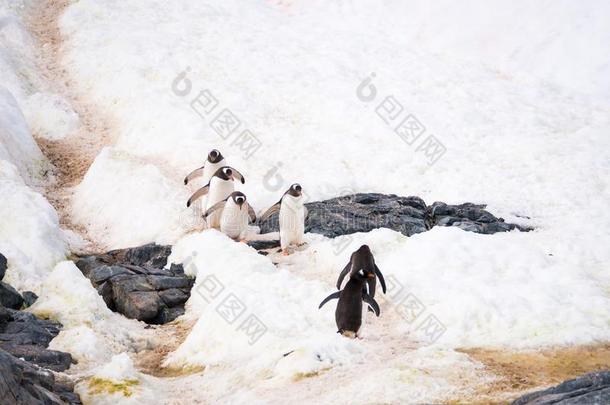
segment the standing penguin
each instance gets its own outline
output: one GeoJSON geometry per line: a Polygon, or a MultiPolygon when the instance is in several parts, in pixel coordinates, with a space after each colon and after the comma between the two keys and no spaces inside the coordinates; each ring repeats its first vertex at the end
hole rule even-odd
{"type": "Polygon", "coordinates": [[[216,149],[212,149],[209,153],[206,161],[203,166],[194,170],[184,178],[184,184],[186,185],[192,180],[197,177],[202,175],[202,180],[203,184],[207,184],[216,171],[221,167],[226,166],[226,162],[221,152],[216,149]]]}
{"type": "MultiPolygon", "coordinates": [[[[245,183],[244,177],[235,169],[228,166],[225,166],[218,169],[206,185],[198,190],[191,196],[187,202],[187,207],[190,207],[191,204],[200,197],[207,194],[206,211],[210,209],[213,205],[226,199],[234,190],[234,181],[236,177],[242,184],[245,183]]],[[[216,210],[208,216],[208,227],[218,229],[220,226],[220,218],[223,210],[216,210]]]]}
{"type": "Polygon", "coordinates": [[[320,303],[319,308],[332,299],[338,298],[338,301],[335,313],[335,317],[338,333],[348,337],[358,337],[362,324],[362,309],[364,301],[379,317],[380,312],[379,305],[366,291],[366,281],[375,278],[375,273],[361,269],[354,273],[350,274],[350,278],[344,289],[331,294],[320,303]]]}
{"type": "Polygon", "coordinates": [[[254,210],[248,202],[246,197],[242,192],[236,191],[231,193],[229,197],[215,204],[205,212],[204,217],[205,218],[217,210],[222,210],[220,221],[220,231],[234,239],[244,240],[246,235],[249,221],[256,222],[256,216],[254,210]]]}
{"type": "Polygon", "coordinates": [[[353,252],[348,263],[341,272],[337,281],[337,289],[340,290],[343,279],[348,273],[353,274],[362,269],[368,274],[373,274],[373,278],[368,278],[366,287],[368,287],[367,292],[373,299],[375,295],[376,283],[376,278],[378,277],[381,284],[383,293],[386,294],[386,286],[384,278],[381,272],[377,266],[371,251],[368,245],[362,245],[359,249],[353,252]]]}
{"type": "Polygon", "coordinates": [[[263,221],[269,218],[270,216],[279,211],[279,221],[280,243],[283,255],[288,255],[288,246],[295,245],[302,245],[304,236],[305,220],[307,213],[307,208],[303,205],[302,187],[297,183],[291,185],[278,202],[272,206],[261,216],[260,220],[263,221]]]}

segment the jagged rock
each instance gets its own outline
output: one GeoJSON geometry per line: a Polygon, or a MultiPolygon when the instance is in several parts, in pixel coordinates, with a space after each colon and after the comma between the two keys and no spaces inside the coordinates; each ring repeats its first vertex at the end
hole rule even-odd
{"type": "Polygon", "coordinates": [[[188,290],[183,290],[176,288],[172,288],[159,292],[159,295],[162,301],[169,307],[173,307],[178,305],[183,304],[188,300],[189,296],[188,290]]]}
{"type": "Polygon", "coordinates": [[[136,319],[146,322],[152,322],[156,317],[162,304],[158,294],[153,291],[148,292],[142,291],[132,291],[127,294],[115,295],[115,303],[117,311],[129,318],[136,319]]]}
{"type": "Polygon", "coordinates": [[[25,291],[22,295],[24,302],[23,306],[25,307],[23,308],[27,308],[34,304],[38,298],[38,296],[33,292],[29,291],[25,291]]]}
{"type": "MultiPolygon", "coordinates": [[[[388,228],[402,233],[407,236],[427,231],[434,226],[455,226],[468,231],[488,234],[518,229],[526,231],[530,229],[507,223],[501,218],[497,218],[485,210],[485,206],[468,203],[457,205],[448,205],[439,201],[428,207],[420,197],[404,197],[373,193],[362,193],[306,204],[309,213],[304,231],[321,234],[332,238],[337,236],[360,232],[366,232],[378,228],[388,228]]],[[[261,228],[261,233],[278,231],[278,214],[274,214],[267,221],[257,223],[261,228]]],[[[268,249],[271,243],[257,241],[249,243],[256,248],[268,249]]]]}
{"type": "Polygon", "coordinates": [[[7,308],[15,309],[19,309],[23,304],[23,299],[21,295],[12,287],[6,283],[0,281],[0,305],[1,305],[7,308]]]}
{"type": "Polygon", "coordinates": [[[485,234],[490,234],[518,229],[522,231],[528,231],[531,229],[514,224],[505,223],[503,218],[498,218],[485,210],[486,205],[479,205],[470,203],[466,203],[458,205],[448,205],[442,202],[436,202],[427,208],[427,213],[430,227],[435,226],[455,226],[467,231],[485,234]]]}
{"type": "Polygon", "coordinates": [[[154,323],[159,324],[164,324],[172,321],[179,316],[183,315],[185,311],[184,306],[178,306],[174,307],[165,307],[160,310],[158,315],[154,323]]]}
{"type": "Polygon", "coordinates": [[[20,358],[37,365],[55,371],[63,371],[68,369],[72,363],[72,359],[71,354],[54,350],[50,350],[37,345],[21,345],[9,343],[1,344],[2,349],[16,357],[20,358]]]}
{"type": "Polygon", "coordinates": [[[46,349],[51,341],[59,332],[61,326],[58,322],[39,319],[30,313],[9,309],[0,310],[0,344],[0,348],[18,357],[22,357],[36,365],[57,371],[63,371],[69,368],[72,361],[71,354],[46,349]]]}
{"type": "Polygon", "coordinates": [[[6,257],[2,254],[0,252],[0,281],[4,279],[5,273],[7,269],[7,261],[6,257]]]}
{"type": "Polygon", "coordinates": [[[25,361],[21,360],[1,349],[0,350],[0,396],[2,403],[20,405],[62,405],[66,404],[77,405],[81,405],[81,402],[77,394],[73,393],[73,387],[63,383],[57,383],[54,376],[51,372],[38,369],[25,361]]]}
{"type": "Polygon", "coordinates": [[[93,285],[111,310],[119,312],[128,317],[150,323],[163,323],[171,321],[184,312],[184,304],[190,295],[190,290],[193,284],[193,280],[185,275],[181,264],[172,264],[168,270],[163,268],[167,263],[167,258],[171,253],[171,246],[164,246],[153,244],[149,244],[139,247],[111,251],[105,254],[82,257],[75,263],[84,275],[88,277],[93,285]]]}
{"type": "Polygon", "coordinates": [[[171,253],[171,246],[163,245],[158,245],[154,243],[150,243],[142,246],[132,248],[115,250],[106,253],[117,262],[125,264],[129,264],[137,266],[161,269],[167,264],[167,259],[171,253]]]}
{"type": "Polygon", "coordinates": [[[280,247],[280,241],[278,240],[264,240],[260,241],[251,241],[247,242],[248,245],[257,250],[264,250],[276,248],[280,247]]]}
{"type": "Polygon", "coordinates": [[[512,405],[566,405],[589,404],[610,404],[610,371],[603,371],[601,372],[589,373],[571,380],[566,381],[554,387],[544,390],[524,395],[513,402],[512,405]]]}

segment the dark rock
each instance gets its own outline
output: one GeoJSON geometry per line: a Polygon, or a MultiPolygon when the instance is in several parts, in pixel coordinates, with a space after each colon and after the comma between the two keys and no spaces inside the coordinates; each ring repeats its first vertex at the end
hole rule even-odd
{"type": "Polygon", "coordinates": [[[278,240],[264,240],[260,241],[251,241],[247,242],[248,245],[257,250],[264,250],[276,248],[280,247],[280,241],[278,240]]]}
{"type": "Polygon", "coordinates": [[[33,292],[29,291],[25,291],[22,295],[24,302],[24,308],[27,308],[34,304],[38,298],[38,296],[33,292]]]}
{"type": "Polygon", "coordinates": [[[117,311],[129,318],[147,322],[152,321],[157,315],[162,304],[157,292],[153,291],[130,291],[122,290],[118,295],[115,291],[115,303],[117,311]]]}
{"type": "Polygon", "coordinates": [[[186,288],[192,286],[192,280],[185,277],[156,276],[148,276],[147,279],[150,284],[156,290],[164,290],[172,288],[186,288]]]}
{"type": "Polygon", "coordinates": [[[173,288],[158,292],[159,296],[165,305],[169,307],[173,307],[178,305],[183,304],[188,300],[189,294],[180,289],[173,288]]]}
{"type": "MultiPolygon", "coordinates": [[[[427,231],[434,226],[455,226],[467,231],[489,234],[517,229],[524,231],[531,229],[513,224],[506,224],[502,218],[497,218],[483,208],[486,206],[469,203],[457,205],[449,205],[438,201],[428,207],[421,198],[369,193],[362,193],[306,204],[309,213],[304,231],[322,234],[328,237],[334,237],[359,232],[366,232],[378,228],[388,228],[402,233],[407,236],[427,231]]],[[[261,228],[261,233],[278,231],[278,214],[274,214],[267,221],[257,223],[261,228]]],[[[268,242],[256,241],[248,244],[258,249],[268,249],[275,246],[268,242]]]]}
{"type": "Polygon", "coordinates": [[[12,287],[5,283],[0,281],[0,305],[1,305],[7,308],[15,309],[19,309],[23,304],[23,299],[21,295],[12,287]]]}
{"type": "Polygon", "coordinates": [[[112,285],[110,281],[107,281],[97,286],[97,291],[99,295],[101,295],[108,308],[114,311],[116,307],[114,301],[114,293],[112,285]]]}
{"type": "Polygon", "coordinates": [[[610,371],[603,371],[601,372],[589,373],[571,380],[566,381],[554,387],[545,390],[527,394],[514,401],[511,405],[565,405],[588,404],[610,404],[610,371]]]}
{"type": "Polygon", "coordinates": [[[63,404],[82,405],[78,396],[72,392],[73,388],[68,385],[56,382],[53,374],[48,371],[41,370],[30,364],[25,361],[21,360],[1,349],[0,350],[0,396],[2,403],[20,405],[56,405],[63,404]]]}
{"type": "Polygon", "coordinates": [[[123,274],[132,274],[134,273],[124,267],[116,265],[102,265],[91,270],[88,277],[92,282],[96,286],[115,276],[123,274]]]}
{"type": "Polygon", "coordinates": [[[115,250],[107,253],[107,255],[113,258],[116,262],[144,267],[158,268],[163,268],[167,263],[167,259],[171,253],[171,246],[163,245],[158,245],[154,243],[150,243],[142,246],[132,248],[115,250]]]}
{"type": "Polygon", "coordinates": [[[7,260],[5,256],[0,253],[0,281],[3,280],[4,276],[7,269],[7,260]]]}
{"type": "Polygon", "coordinates": [[[427,208],[428,222],[430,227],[435,226],[454,226],[467,231],[485,234],[490,234],[509,231],[516,229],[523,231],[528,231],[532,229],[514,224],[505,223],[503,219],[497,217],[485,210],[485,205],[466,203],[458,205],[451,205],[441,202],[436,202],[427,208]]]}
{"type": "Polygon", "coordinates": [[[184,312],[184,303],[188,300],[193,283],[193,279],[186,277],[182,264],[172,264],[168,270],[164,268],[171,253],[171,246],[164,246],[153,244],[149,244],[140,247],[116,250],[99,255],[92,255],[81,258],[76,262],[77,266],[90,280],[111,310],[119,312],[128,317],[150,323],[162,323],[170,321],[184,312]],[[163,293],[163,298],[158,294],[163,293]]]}
{"type": "Polygon", "coordinates": [[[170,308],[165,307],[161,310],[156,318],[153,323],[160,324],[164,324],[170,322],[174,320],[178,317],[184,314],[185,310],[183,306],[178,306],[170,308]]]}
{"type": "Polygon", "coordinates": [[[2,344],[1,348],[14,356],[20,358],[44,368],[60,372],[68,369],[72,363],[72,356],[68,353],[47,349],[37,345],[20,345],[10,343],[6,344],[2,344]]]}
{"type": "Polygon", "coordinates": [[[5,344],[28,345],[37,345],[41,347],[46,348],[52,339],[58,334],[61,327],[60,323],[54,321],[38,319],[33,314],[25,312],[7,309],[11,319],[5,324],[0,334],[0,347],[5,344]]]}

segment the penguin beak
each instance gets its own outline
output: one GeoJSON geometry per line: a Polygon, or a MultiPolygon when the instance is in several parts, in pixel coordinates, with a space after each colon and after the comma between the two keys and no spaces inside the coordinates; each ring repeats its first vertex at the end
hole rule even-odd
{"type": "Polygon", "coordinates": [[[375,278],[375,274],[373,273],[368,273],[367,275],[368,276],[366,277],[370,279],[375,278]]]}

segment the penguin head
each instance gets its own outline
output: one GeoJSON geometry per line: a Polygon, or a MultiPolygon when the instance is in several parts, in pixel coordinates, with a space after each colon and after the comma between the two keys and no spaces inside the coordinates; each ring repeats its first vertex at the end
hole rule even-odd
{"type": "Polygon", "coordinates": [[[287,194],[288,194],[294,197],[300,197],[302,194],[302,188],[300,184],[296,183],[295,183],[293,184],[292,184],[287,192],[287,194]]]}
{"type": "Polygon", "coordinates": [[[240,207],[245,203],[247,199],[245,195],[241,192],[237,191],[231,194],[231,197],[234,203],[240,207]]]}
{"type": "Polygon", "coordinates": [[[352,269],[365,269],[365,271],[372,271],[375,267],[375,263],[374,258],[368,245],[362,245],[359,249],[353,252],[350,259],[352,269]]]}
{"type": "Polygon", "coordinates": [[[228,166],[224,166],[220,168],[215,172],[214,176],[219,178],[223,180],[234,180],[234,176],[233,169],[228,166]]]}
{"type": "Polygon", "coordinates": [[[207,160],[211,163],[217,163],[224,159],[220,151],[216,149],[214,149],[209,152],[207,160]]]}
{"type": "Polygon", "coordinates": [[[361,280],[363,280],[373,278],[375,277],[375,275],[372,271],[368,271],[363,269],[360,269],[353,275],[357,278],[361,280]]]}

